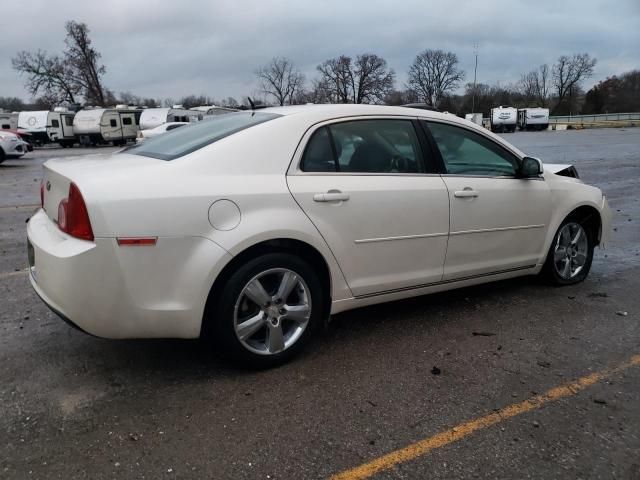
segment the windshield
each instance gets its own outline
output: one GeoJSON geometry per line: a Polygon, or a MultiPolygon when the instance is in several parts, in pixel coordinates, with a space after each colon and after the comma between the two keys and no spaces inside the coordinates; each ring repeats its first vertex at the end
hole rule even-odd
{"type": "Polygon", "coordinates": [[[172,160],[188,154],[235,133],[276,118],[281,115],[265,112],[255,112],[240,112],[221,115],[185,126],[146,140],[142,143],[126,150],[127,154],[133,154],[165,160],[172,160]]]}

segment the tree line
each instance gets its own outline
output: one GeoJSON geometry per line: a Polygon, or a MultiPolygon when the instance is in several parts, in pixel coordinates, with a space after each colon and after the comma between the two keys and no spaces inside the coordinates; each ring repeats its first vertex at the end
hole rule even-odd
{"type": "MultiPolygon", "coordinates": [[[[469,113],[475,105],[475,111],[487,113],[491,107],[500,105],[549,107],[553,114],[592,113],[638,110],[640,74],[637,70],[606,79],[587,92],[583,90],[583,82],[593,75],[597,60],[586,53],[560,56],[553,65],[545,64],[521,75],[519,81],[509,84],[463,83],[467,73],[461,69],[456,53],[436,49],[426,49],[416,55],[406,74],[406,80],[400,88],[396,88],[396,73],[381,56],[368,52],[352,56],[343,54],[317,64],[315,77],[308,81],[292,60],[284,57],[275,57],[254,71],[259,88],[258,98],[254,98],[255,103],[282,105],[309,103],[364,103],[398,105],[419,102],[457,114],[469,113]],[[457,93],[462,86],[464,93],[457,93]]],[[[160,99],[135,95],[130,92],[115,94],[104,85],[103,78],[107,68],[101,63],[101,55],[92,45],[89,28],[85,23],[70,21],[65,24],[65,51],[60,54],[50,54],[44,50],[18,52],[12,60],[13,68],[25,77],[25,87],[35,100],[32,106],[45,109],[61,104],[110,105],[119,103],[152,107],[180,104],[186,108],[213,104],[231,107],[249,105],[246,97],[241,103],[231,96],[217,100],[205,95],[190,95],[179,98],[160,99]]],[[[0,98],[0,109],[20,110],[26,107],[19,98],[0,98]]]]}

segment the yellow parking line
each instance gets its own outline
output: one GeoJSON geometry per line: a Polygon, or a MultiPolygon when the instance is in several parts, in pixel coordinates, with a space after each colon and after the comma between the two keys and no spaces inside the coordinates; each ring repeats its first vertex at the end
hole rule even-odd
{"type": "Polygon", "coordinates": [[[640,366],[640,355],[635,355],[629,360],[617,366],[582,377],[575,381],[551,389],[544,393],[530,398],[519,403],[512,404],[496,412],[460,424],[455,427],[392,452],[352,469],[333,475],[332,480],[352,480],[368,478],[382,471],[388,470],[399,464],[415,459],[436,449],[458,441],[477,431],[491,426],[508,419],[539,408],[550,402],[574,395],[592,385],[631,367],[640,366]]]}

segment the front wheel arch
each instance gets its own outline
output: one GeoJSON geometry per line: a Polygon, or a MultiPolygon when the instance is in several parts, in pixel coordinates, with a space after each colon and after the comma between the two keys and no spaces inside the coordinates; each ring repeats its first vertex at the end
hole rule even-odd
{"type": "Polygon", "coordinates": [[[583,205],[570,212],[563,220],[561,224],[568,220],[575,220],[584,225],[592,236],[595,246],[599,245],[602,235],[602,220],[599,211],[594,207],[587,205],[583,205]]]}

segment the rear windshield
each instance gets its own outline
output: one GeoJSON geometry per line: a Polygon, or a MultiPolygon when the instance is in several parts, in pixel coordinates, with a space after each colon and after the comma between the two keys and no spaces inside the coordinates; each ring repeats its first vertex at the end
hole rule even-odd
{"type": "Polygon", "coordinates": [[[281,115],[265,112],[238,112],[218,116],[188,125],[145,140],[141,144],[127,149],[126,153],[150,157],[165,160],[172,160],[188,154],[235,133],[276,118],[281,115]]]}

